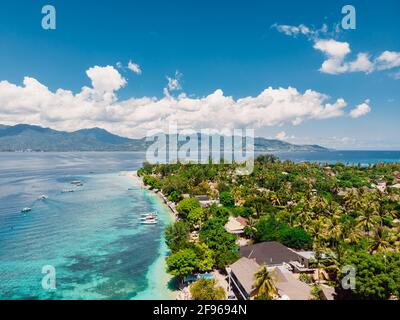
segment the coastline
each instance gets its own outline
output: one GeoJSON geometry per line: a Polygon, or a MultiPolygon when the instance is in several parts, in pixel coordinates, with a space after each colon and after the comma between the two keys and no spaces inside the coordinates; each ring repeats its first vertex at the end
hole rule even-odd
{"type": "MultiPolygon", "coordinates": [[[[174,278],[166,272],[166,263],[165,259],[169,252],[169,250],[165,242],[163,236],[159,250],[159,255],[155,261],[150,266],[146,276],[148,283],[148,288],[144,291],[138,293],[132,300],[176,300],[179,291],[171,289],[171,280],[174,278]]],[[[174,223],[177,219],[175,214],[171,207],[167,203],[167,199],[163,196],[161,192],[156,192],[147,188],[143,182],[142,178],[137,175],[137,171],[127,172],[127,176],[131,178],[136,186],[149,192],[160,207],[160,210],[164,210],[169,213],[165,217],[164,222],[169,223],[174,223]]]]}
{"type": "Polygon", "coordinates": [[[142,188],[147,190],[153,194],[157,196],[157,197],[167,209],[170,214],[171,218],[173,221],[171,222],[176,222],[178,219],[178,212],[176,211],[174,203],[170,202],[164,195],[161,191],[149,189],[144,183],[142,178],[137,175],[137,171],[132,171],[127,174],[127,175],[132,178],[133,181],[142,188]]]}

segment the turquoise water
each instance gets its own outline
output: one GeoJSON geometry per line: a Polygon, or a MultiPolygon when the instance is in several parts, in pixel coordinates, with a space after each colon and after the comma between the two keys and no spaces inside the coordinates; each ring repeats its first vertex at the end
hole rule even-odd
{"type": "Polygon", "coordinates": [[[117,171],[112,173],[102,173],[113,167],[114,160],[123,163],[126,156],[126,166],[119,164],[119,169],[135,169],[139,161],[132,155],[114,155],[111,160],[97,154],[82,155],[66,154],[54,155],[23,155],[18,159],[10,159],[9,170],[1,170],[0,217],[0,299],[133,299],[137,297],[166,299],[171,297],[171,293],[166,289],[169,278],[165,275],[164,258],[167,252],[162,236],[164,226],[172,221],[166,209],[155,196],[137,185],[131,177],[121,174],[117,171]],[[56,271],[56,290],[43,290],[41,283],[43,278],[42,269],[45,265],[54,266],[56,271]],[[139,223],[140,213],[157,210],[160,215],[160,223],[156,225],[143,225],[139,223]],[[77,188],[69,183],[74,180],[82,180],[84,187],[77,188]],[[34,200],[43,193],[50,197],[42,202],[34,200]],[[21,213],[20,209],[27,206],[32,207],[32,211],[26,214],[21,213]],[[72,193],[61,193],[61,189],[77,189],[72,193]],[[95,170],[100,173],[81,174],[89,170],[95,170]],[[30,163],[29,168],[20,167],[25,163],[30,163]],[[46,167],[51,162],[53,167],[46,167]],[[20,176],[19,169],[24,172],[20,176]]]}
{"type": "MultiPolygon", "coordinates": [[[[119,173],[139,169],[144,159],[143,153],[0,153],[0,299],[168,299],[174,297],[167,287],[171,277],[166,275],[164,258],[167,252],[163,237],[163,229],[171,220],[169,213],[156,196],[137,186],[132,178],[119,173]],[[42,266],[53,265],[56,271],[56,290],[50,291],[42,289],[42,266]],[[159,212],[162,221],[157,225],[139,225],[139,214],[155,210],[159,212]],[[80,180],[85,184],[78,188],[70,184],[74,180],[80,180]],[[32,207],[32,211],[26,214],[19,212],[23,207],[32,207]],[[61,189],[76,189],[75,193],[61,193],[61,189]],[[46,201],[36,200],[43,194],[50,196],[46,201]]],[[[328,152],[294,153],[278,153],[280,159],[289,159],[297,162],[305,161],[359,163],[364,164],[380,162],[400,162],[400,151],[334,151],[328,152]]]]}

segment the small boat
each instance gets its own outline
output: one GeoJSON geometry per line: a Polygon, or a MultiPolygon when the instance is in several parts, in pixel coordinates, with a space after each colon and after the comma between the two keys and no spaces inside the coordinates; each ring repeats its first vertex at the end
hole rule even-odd
{"type": "Polygon", "coordinates": [[[143,220],[139,223],[144,224],[157,224],[158,222],[158,220],[156,219],[145,219],[147,220],[143,220]]]}
{"type": "Polygon", "coordinates": [[[44,200],[48,199],[48,196],[44,195],[42,195],[37,199],[40,200],[44,200]]]}
{"type": "Polygon", "coordinates": [[[149,220],[153,219],[156,220],[158,219],[157,215],[152,214],[152,215],[143,216],[139,219],[144,220],[149,220]]]}
{"type": "Polygon", "coordinates": [[[65,189],[61,191],[63,192],[61,193],[71,193],[76,192],[74,190],[70,189],[65,189]]]}
{"type": "Polygon", "coordinates": [[[22,213],[26,213],[32,211],[32,209],[28,207],[26,207],[21,210],[22,213]]]}
{"type": "Polygon", "coordinates": [[[76,186],[79,187],[83,186],[83,183],[79,180],[74,180],[76,181],[72,181],[71,184],[76,186]]]}
{"type": "Polygon", "coordinates": [[[148,212],[150,213],[144,213],[140,215],[143,217],[154,216],[158,216],[157,212],[148,212]]]}

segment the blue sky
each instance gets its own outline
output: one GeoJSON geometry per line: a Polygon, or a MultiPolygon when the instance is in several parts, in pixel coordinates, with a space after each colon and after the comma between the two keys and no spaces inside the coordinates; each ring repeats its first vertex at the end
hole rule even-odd
{"type": "MultiPolygon", "coordinates": [[[[400,53],[400,1],[351,1],[357,13],[357,30],[343,30],[330,34],[342,18],[341,9],[348,1],[112,1],[2,1],[0,16],[0,81],[7,81],[7,86],[0,88],[0,103],[2,90],[12,89],[11,84],[22,88],[24,76],[32,77],[54,93],[60,88],[79,94],[84,86],[93,87],[93,79],[85,72],[95,66],[114,66],[126,83],[112,87],[113,99],[105,101],[110,104],[148,97],[157,99],[161,108],[166,104],[165,91],[169,77],[173,80],[179,70],[179,90],[169,89],[172,99],[183,93],[193,99],[193,104],[220,89],[224,96],[236,100],[247,97],[256,97],[268,87],[275,89],[293,87],[302,95],[308,89],[330,97],[322,106],[342,98],[347,102],[343,114],[316,117],[312,111],[305,111],[300,124],[293,125],[293,115],[283,116],[277,122],[266,120],[255,126],[257,135],[280,138],[295,143],[317,143],[332,147],[347,149],[400,149],[399,129],[400,109],[400,66],[388,67],[373,67],[367,71],[342,71],[336,74],[321,71],[321,65],[330,58],[327,53],[315,48],[317,42],[331,40],[348,44],[352,51],[343,58],[343,66],[356,60],[358,53],[366,53],[372,63],[384,52],[400,53]],[[41,27],[41,7],[46,4],[54,5],[57,11],[57,29],[45,31],[41,27]],[[274,25],[305,26],[310,30],[318,30],[325,24],[329,31],[316,37],[305,34],[286,35],[274,25]],[[370,111],[354,119],[349,112],[366,101],[370,111]],[[140,66],[141,74],[133,73],[127,67],[129,60],[140,66]],[[123,68],[116,67],[119,61],[123,68]]],[[[59,98],[57,102],[57,114],[43,114],[54,105],[49,102],[36,102],[38,106],[30,110],[17,100],[10,102],[9,95],[2,93],[8,107],[0,108],[0,123],[11,124],[22,121],[69,130],[95,125],[103,126],[116,133],[139,137],[143,131],[130,129],[126,121],[118,126],[117,116],[90,114],[91,120],[83,119],[89,112],[78,112],[80,119],[62,119],[59,98]],[[25,109],[27,114],[21,117],[25,109]]],[[[149,121],[143,114],[131,113],[129,117],[149,121]]],[[[230,119],[226,119],[226,123],[243,125],[230,119]]],[[[171,111],[178,120],[184,115],[171,111]]],[[[249,127],[255,123],[253,119],[245,123],[249,127]]],[[[132,120],[131,126],[137,129],[139,125],[132,120]]],[[[150,112],[150,119],[154,120],[155,114],[150,112]]],[[[219,125],[225,123],[222,114],[219,125]]],[[[67,114],[68,105],[63,105],[64,110],[67,114]]],[[[204,121],[193,128],[204,126],[204,121]]],[[[39,98],[26,95],[34,101],[39,98]]],[[[129,109],[138,106],[136,101],[129,109]]],[[[244,117],[240,111],[236,117],[244,117]]],[[[178,109],[180,104],[173,101],[178,109]]],[[[258,113],[259,119],[265,115],[258,113]]]]}

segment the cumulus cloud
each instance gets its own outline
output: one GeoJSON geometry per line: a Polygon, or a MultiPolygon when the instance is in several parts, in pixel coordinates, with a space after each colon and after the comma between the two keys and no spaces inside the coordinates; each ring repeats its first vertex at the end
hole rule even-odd
{"type": "MultiPolygon", "coordinates": [[[[83,128],[102,127],[114,133],[131,137],[143,137],[148,130],[159,129],[167,130],[170,123],[177,123],[181,129],[191,129],[250,128],[257,129],[262,127],[289,124],[299,125],[303,121],[310,119],[327,119],[345,115],[346,101],[341,98],[332,101],[327,95],[310,89],[300,93],[296,88],[267,88],[258,95],[245,97],[238,99],[226,95],[219,89],[206,96],[200,97],[189,97],[182,93],[177,97],[167,96],[160,98],[142,97],[118,100],[116,91],[126,85],[126,81],[117,70],[109,66],[103,67],[95,66],[86,72],[91,81],[91,87],[84,87],[77,93],[62,88],[53,92],[34,78],[26,77],[21,86],[7,81],[0,81],[0,120],[4,124],[30,123],[62,130],[72,131],[83,128]]],[[[173,85],[169,89],[178,87],[173,85]]]]}
{"type": "Polygon", "coordinates": [[[384,70],[393,68],[398,67],[400,66],[400,52],[388,51],[384,51],[376,60],[377,69],[380,70],[384,70]]]}
{"type": "Polygon", "coordinates": [[[142,71],[139,65],[131,61],[129,61],[128,65],[128,69],[135,73],[136,74],[140,75],[142,72],[142,71]]]}
{"type": "Polygon", "coordinates": [[[281,140],[286,140],[287,138],[286,132],[284,131],[282,131],[278,133],[277,132],[276,139],[281,140]]]}
{"type": "Polygon", "coordinates": [[[354,118],[358,118],[363,116],[367,114],[371,111],[371,109],[369,105],[370,101],[368,100],[365,101],[365,102],[359,105],[350,112],[350,117],[354,118]]]}
{"type": "Polygon", "coordinates": [[[301,34],[306,36],[314,42],[313,48],[322,52],[327,58],[322,64],[320,68],[321,72],[333,75],[354,72],[361,72],[368,73],[395,68],[400,66],[400,52],[390,51],[385,51],[379,55],[375,59],[371,59],[371,56],[365,52],[358,53],[355,60],[349,61],[348,57],[351,52],[350,45],[348,42],[337,41],[331,38],[339,34],[337,26],[333,32],[329,32],[327,27],[325,24],[320,30],[314,30],[302,24],[298,26],[284,25],[280,25],[274,24],[272,27],[276,29],[277,31],[289,36],[296,36],[301,34]]]}

